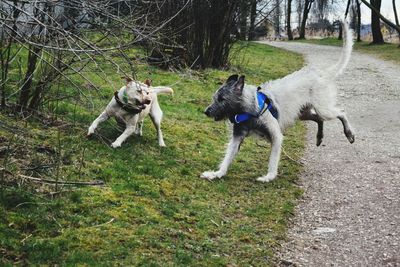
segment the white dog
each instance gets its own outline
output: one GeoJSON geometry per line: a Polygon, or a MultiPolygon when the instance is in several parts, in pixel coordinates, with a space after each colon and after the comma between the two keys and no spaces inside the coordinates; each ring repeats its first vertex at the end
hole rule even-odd
{"type": "MultiPolygon", "coordinates": [[[[334,78],[343,72],[349,61],[353,45],[352,32],[345,22],[346,39],[341,58],[333,68],[322,70],[318,70],[308,66],[283,78],[266,83],[259,87],[244,84],[244,76],[233,75],[218,89],[213,98],[213,102],[205,111],[206,115],[218,120],[229,118],[233,125],[232,137],[228,145],[225,156],[217,171],[207,171],[201,174],[201,177],[210,180],[224,176],[227,172],[229,166],[237,153],[244,138],[253,133],[266,138],[271,142],[271,154],[269,160],[267,175],[258,178],[257,181],[266,182],[275,179],[277,175],[284,129],[294,123],[296,119],[316,121],[318,125],[317,146],[321,144],[323,136],[323,122],[337,118],[342,122],[345,135],[351,144],[355,139],[353,131],[344,112],[336,106],[336,99],[337,89],[335,85],[334,78]]],[[[256,156],[261,160],[264,156],[256,156]]]]}
{"type": "Polygon", "coordinates": [[[143,119],[149,114],[157,131],[158,138],[158,142],[161,147],[165,146],[161,129],[161,122],[163,114],[158,102],[157,94],[161,93],[172,94],[173,92],[173,88],[162,86],[152,87],[150,80],[146,80],[144,84],[126,77],[126,86],[122,87],[119,91],[115,92],[114,96],[105,109],[91,125],[88,130],[88,136],[92,135],[100,123],[105,121],[111,117],[115,117],[118,122],[126,127],[123,133],[110,145],[114,148],[120,147],[123,142],[131,135],[135,133],[142,136],[143,119]]]}

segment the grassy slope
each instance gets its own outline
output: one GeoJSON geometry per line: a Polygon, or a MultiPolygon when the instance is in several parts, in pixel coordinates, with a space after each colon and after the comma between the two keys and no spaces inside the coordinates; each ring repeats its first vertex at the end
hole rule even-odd
{"type": "MultiPolygon", "coordinates": [[[[11,158],[1,154],[0,162],[7,163],[7,169],[16,172],[22,171],[28,175],[54,177],[54,173],[22,170],[18,162],[42,162],[51,161],[51,151],[61,151],[62,166],[59,171],[61,179],[103,180],[107,183],[105,187],[95,188],[65,189],[54,199],[30,193],[26,184],[18,189],[3,186],[0,191],[0,264],[26,263],[31,264],[62,264],[166,266],[188,265],[209,266],[233,264],[262,266],[270,264],[274,246],[284,237],[286,222],[292,211],[295,200],[302,192],[293,184],[301,167],[283,155],[278,179],[272,183],[262,184],[255,182],[255,178],[266,173],[269,148],[264,141],[250,138],[246,141],[226,178],[211,183],[198,178],[202,171],[216,168],[222,156],[227,138],[227,123],[216,123],[205,117],[202,112],[219,84],[230,74],[224,71],[208,70],[181,78],[178,74],[159,70],[142,64],[137,70],[140,79],[150,76],[156,85],[168,85],[180,80],[174,86],[175,96],[159,96],[164,115],[163,129],[167,148],[158,148],[155,131],[148,119],[144,122],[144,137],[131,137],[117,150],[110,149],[109,144],[119,133],[113,121],[100,125],[97,138],[88,140],[84,137],[89,124],[106,105],[114,89],[105,84],[96,98],[94,109],[62,103],[56,109],[68,127],[46,126],[32,119],[24,123],[6,114],[0,114],[1,125],[0,130],[2,147],[9,146],[14,152],[11,158]],[[24,128],[25,135],[12,136],[11,129],[24,128]]],[[[301,56],[259,44],[251,44],[243,48],[235,47],[237,55],[233,68],[247,75],[247,81],[255,84],[285,75],[301,67],[303,63],[301,56]]],[[[284,146],[286,153],[297,159],[303,148],[304,127],[300,124],[288,131],[284,146]]],[[[107,74],[116,87],[122,85],[119,76],[111,68],[107,74]]]]}
{"type": "MultiPolygon", "coordinates": [[[[400,64],[400,49],[397,44],[391,44],[387,43],[382,45],[372,45],[367,42],[355,42],[354,47],[356,51],[364,52],[378,57],[382,59],[387,60],[393,61],[400,64]]],[[[311,43],[315,44],[324,45],[342,46],[342,41],[335,38],[325,38],[323,39],[297,40],[296,41],[311,43]]]]}

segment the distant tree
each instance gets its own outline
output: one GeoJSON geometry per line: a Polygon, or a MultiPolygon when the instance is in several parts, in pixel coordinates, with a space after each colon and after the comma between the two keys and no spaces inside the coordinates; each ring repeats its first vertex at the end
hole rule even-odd
{"type": "Polygon", "coordinates": [[[278,37],[281,35],[280,31],[280,27],[281,9],[281,0],[275,0],[274,20],[275,36],[278,37]]]}
{"type": "Polygon", "coordinates": [[[241,40],[246,40],[246,38],[248,35],[248,20],[250,8],[249,1],[241,1],[239,5],[238,11],[239,15],[239,25],[238,38],[241,40]]]}
{"type": "MultiPolygon", "coordinates": [[[[392,1],[392,2],[395,19],[395,22],[398,28],[399,27],[400,29],[400,25],[397,11],[396,6],[395,0],[392,1]]],[[[399,39],[400,41],[400,30],[398,30],[399,39]]],[[[399,42],[399,46],[400,48],[400,44],[399,42]]]]}
{"type": "Polygon", "coordinates": [[[311,9],[312,5],[314,1],[315,0],[305,0],[303,8],[302,19],[300,29],[300,34],[299,39],[305,39],[306,21],[307,23],[308,16],[311,9]]]}
{"type": "Polygon", "coordinates": [[[287,8],[286,21],[286,25],[288,40],[293,40],[293,36],[291,28],[291,20],[292,4],[292,0],[288,0],[287,3],[287,8]]]}
{"type": "MultiPolygon", "coordinates": [[[[379,15],[373,10],[371,10],[371,28],[373,40],[372,43],[375,44],[383,44],[384,42],[383,36],[381,30],[381,25],[379,15]]],[[[379,12],[380,12],[381,4],[381,0],[370,0],[371,5],[379,12]]]]}
{"type": "MultiPolygon", "coordinates": [[[[394,8],[395,14],[396,24],[392,22],[381,14],[380,11],[380,9],[376,8],[374,5],[369,3],[365,0],[361,0],[361,2],[365,4],[367,7],[371,9],[372,14],[376,14],[381,20],[389,26],[396,30],[399,34],[400,36],[400,24],[399,26],[398,19],[396,10],[396,6],[394,3],[394,8]]],[[[371,0],[372,3],[373,0],[371,0]]]]}
{"type": "MultiPolygon", "coordinates": [[[[156,11],[151,17],[147,17],[148,21],[153,24],[157,24],[174,16],[167,24],[163,33],[162,43],[148,43],[147,46],[150,56],[151,61],[165,67],[170,66],[191,66],[197,68],[213,67],[218,68],[225,67],[228,62],[229,51],[235,39],[234,35],[237,30],[239,24],[243,23],[243,26],[248,17],[243,15],[243,20],[240,19],[241,1],[233,0],[211,0],[207,1],[199,0],[158,0],[156,1],[149,1],[149,5],[156,11]]],[[[248,5],[250,1],[244,1],[248,5]]],[[[242,31],[246,31],[245,26],[242,31]]]]}
{"type": "Polygon", "coordinates": [[[300,29],[300,27],[302,20],[302,16],[304,8],[304,4],[303,0],[298,0],[296,1],[297,3],[296,9],[297,15],[297,21],[298,29],[300,29]]]}
{"type": "Polygon", "coordinates": [[[355,0],[357,16],[357,23],[356,28],[357,38],[357,42],[361,42],[361,11],[361,4],[360,0],[355,0]]]}
{"type": "Polygon", "coordinates": [[[250,15],[250,23],[248,35],[248,40],[251,41],[255,39],[255,32],[256,24],[255,26],[257,14],[257,0],[251,0],[250,15]]]}

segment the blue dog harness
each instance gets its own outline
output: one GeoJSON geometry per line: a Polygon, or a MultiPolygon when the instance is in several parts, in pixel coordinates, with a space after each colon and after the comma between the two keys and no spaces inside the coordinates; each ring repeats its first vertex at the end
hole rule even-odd
{"type": "Polygon", "coordinates": [[[236,114],[228,119],[233,123],[239,124],[239,123],[247,121],[252,118],[257,118],[261,116],[262,114],[268,110],[272,115],[275,119],[278,119],[278,112],[276,108],[274,106],[271,100],[263,93],[258,91],[257,94],[257,100],[260,112],[256,115],[249,113],[236,114]]]}

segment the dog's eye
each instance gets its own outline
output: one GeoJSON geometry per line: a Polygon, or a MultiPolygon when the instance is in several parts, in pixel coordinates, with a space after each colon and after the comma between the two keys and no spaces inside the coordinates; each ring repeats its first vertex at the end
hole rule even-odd
{"type": "Polygon", "coordinates": [[[220,94],[217,99],[219,101],[217,102],[221,102],[225,100],[224,99],[220,94]]]}

